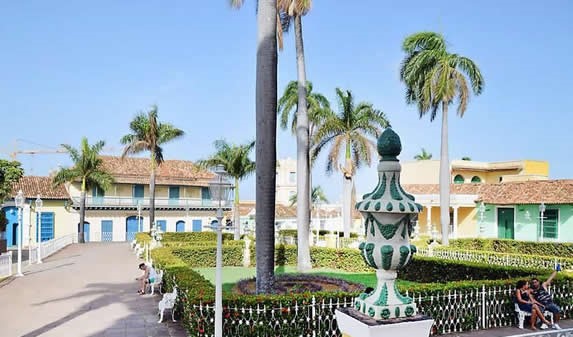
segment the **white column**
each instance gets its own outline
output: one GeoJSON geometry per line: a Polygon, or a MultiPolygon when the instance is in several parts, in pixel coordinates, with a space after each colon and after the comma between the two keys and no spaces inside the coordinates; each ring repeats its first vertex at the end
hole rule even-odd
{"type": "Polygon", "coordinates": [[[427,231],[429,236],[431,237],[432,225],[432,207],[431,205],[427,205],[426,207],[427,211],[427,220],[426,218],[427,226],[427,231]]]}
{"type": "Polygon", "coordinates": [[[453,238],[457,238],[458,224],[458,212],[459,206],[454,206],[453,209],[453,238]]]}

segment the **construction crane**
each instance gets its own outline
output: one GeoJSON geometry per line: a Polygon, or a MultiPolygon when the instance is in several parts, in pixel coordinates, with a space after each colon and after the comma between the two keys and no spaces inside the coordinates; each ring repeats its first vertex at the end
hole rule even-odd
{"type": "Polygon", "coordinates": [[[40,154],[48,154],[53,153],[51,154],[63,153],[67,153],[68,151],[64,149],[47,150],[43,150],[37,149],[39,150],[20,150],[14,151],[10,153],[10,156],[12,160],[16,160],[18,155],[21,154],[27,154],[31,155],[40,154]]]}

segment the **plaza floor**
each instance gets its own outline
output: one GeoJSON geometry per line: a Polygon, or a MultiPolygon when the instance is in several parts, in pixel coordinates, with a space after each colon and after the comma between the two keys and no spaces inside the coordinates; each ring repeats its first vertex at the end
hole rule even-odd
{"type": "Polygon", "coordinates": [[[139,261],[131,252],[127,243],[90,243],[85,245],[73,244],[44,260],[44,264],[24,266],[24,277],[6,279],[0,283],[0,336],[5,337],[64,337],[72,336],[85,337],[178,337],[187,336],[180,324],[171,322],[169,312],[162,323],[157,323],[157,303],[160,299],[159,295],[138,295],[135,278],[141,274],[137,267],[139,261]]]}

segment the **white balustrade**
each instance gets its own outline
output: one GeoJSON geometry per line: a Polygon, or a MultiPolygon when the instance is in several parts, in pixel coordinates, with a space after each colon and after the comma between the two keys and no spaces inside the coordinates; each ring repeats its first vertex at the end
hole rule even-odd
{"type": "Polygon", "coordinates": [[[10,252],[0,254],[0,278],[7,277],[12,275],[12,251],[8,251],[10,252]]]}

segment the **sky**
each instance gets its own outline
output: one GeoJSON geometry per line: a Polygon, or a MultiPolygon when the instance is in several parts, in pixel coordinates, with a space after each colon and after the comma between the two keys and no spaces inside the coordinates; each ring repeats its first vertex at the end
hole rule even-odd
{"type": "MultiPolygon", "coordinates": [[[[184,138],[165,146],[165,158],[192,160],[205,158],[213,152],[213,141],[223,138],[234,143],[244,143],[255,138],[256,0],[246,0],[242,10],[233,10],[226,0],[177,0],[163,1],[137,0],[84,2],[28,0],[0,2],[0,34],[2,45],[0,56],[0,158],[6,158],[15,150],[53,150],[63,143],[77,146],[84,135],[91,141],[106,140],[106,154],[120,154],[119,138],[128,132],[129,121],[138,113],[157,103],[160,120],[172,123],[187,132],[184,138]]],[[[402,140],[401,161],[410,160],[424,148],[438,158],[440,150],[440,120],[420,119],[414,106],[408,106],[404,99],[404,86],[399,79],[399,67],[402,59],[401,42],[410,33],[428,30],[444,33],[450,51],[469,57],[478,64],[485,79],[485,89],[482,95],[472,98],[464,118],[450,115],[449,132],[450,159],[458,159],[466,155],[477,161],[498,161],[528,159],[549,161],[551,179],[573,178],[573,157],[566,154],[572,142],[573,70],[570,66],[573,2],[567,0],[535,1],[399,1],[336,1],[314,0],[311,12],[303,18],[307,78],[314,83],[314,90],[325,94],[335,106],[334,88],[351,89],[357,101],[367,101],[384,111],[402,140]]],[[[28,175],[46,175],[58,166],[71,164],[66,154],[18,155],[28,175]]],[[[288,81],[297,79],[293,33],[285,35],[285,48],[279,55],[279,96],[288,81]]],[[[313,170],[313,184],[322,185],[332,203],[341,201],[342,179],[340,174],[326,175],[324,155],[313,170]]],[[[356,188],[358,196],[375,188],[377,179],[376,164],[357,171],[356,188]]],[[[277,158],[296,157],[296,141],[289,131],[278,131],[277,158]]],[[[243,181],[240,198],[252,200],[255,196],[255,181],[252,177],[243,181]]]]}

